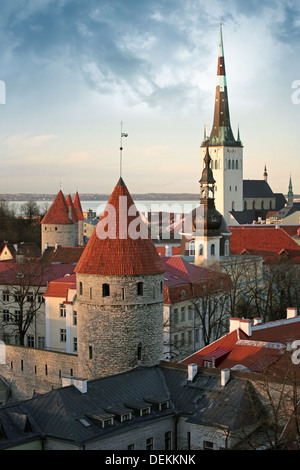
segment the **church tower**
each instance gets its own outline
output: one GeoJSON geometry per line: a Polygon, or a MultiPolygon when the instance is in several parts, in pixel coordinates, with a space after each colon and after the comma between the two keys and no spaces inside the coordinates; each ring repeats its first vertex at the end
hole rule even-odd
{"type": "Polygon", "coordinates": [[[210,136],[204,135],[204,140],[201,146],[201,161],[204,161],[207,146],[208,146],[211,159],[211,166],[214,172],[215,184],[215,199],[216,209],[224,216],[227,224],[230,220],[229,212],[234,210],[239,211],[243,211],[243,146],[240,139],[239,128],[236,140],[231,129],[228,97],[222,30],[222,24],[220,24],[220,37],[217,76],[213,125],[210,136]]]}
{"type": "Polygon", "coordinates": [[[126,371],[140,365],[145,366],[153,365],[162,358],[163,338],[164,266],[149,235],[147,226],[143,222],[135,206],[131,196],[122,178],[120,178],[112,193],[105,210],[76,267],[77,299],[78,353],[79,375],[89,379],[126,371]]]}
{"type": "Polygon", "coordinates": [[[220,257],[229,256],[230,252],[230,234],[225,219],[220,212],[217,211],[215,205],[215,181],[211,166],[212,162],[207,145],[204,161],[204,167],[200,181],[200,206],[193,210],[184,221],[184,228],[182,232],[181,249],[181,255],[189,256],[193,256],[195,265],[208,265],[220,261],[220,257]]]}

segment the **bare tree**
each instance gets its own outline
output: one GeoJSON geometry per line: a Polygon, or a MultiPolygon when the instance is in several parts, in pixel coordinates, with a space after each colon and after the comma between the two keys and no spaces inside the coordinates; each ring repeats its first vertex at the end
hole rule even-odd
{"type": "Polygon", "coordinates": [[[43,292],[42,288],[44,283],[44,278],[48,267],[37,261],[29,261],[25,260],[21,263],[12,263],[9,268],[0,275],[0,283],[3,287],[1,300],[2,308],[2,330],[6,335],[19,337],[19,345],[24,345],[25,336],[30,326],[35,320],[43,302],[43,292]]]}

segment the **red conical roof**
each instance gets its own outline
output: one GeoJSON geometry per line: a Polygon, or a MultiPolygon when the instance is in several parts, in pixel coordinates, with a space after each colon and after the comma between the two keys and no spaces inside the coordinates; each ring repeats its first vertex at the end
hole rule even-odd
{"type": "Polygon", "coordinates": [[[73,202],[73,204],[75,208],[77,215],[78,220],[84,220],[83,212],[82,208],[81,203],[78,192],[76,192],[73,202]]]}
{"type": "Polygon", "coordinates": [[[48,211],[40,223],[45,224],[72,224],[73,222],[69,217],[68,205],[64,196],[61,190],[60,190],[53,202],[48,211]]]}
{"type": "Polygon", "coordinates": [[[78,220],[77,213],[75,208],[73,204],[70,194],[66,200],[68,207],[72,208],[71,209],[71,214],[73,223],[76,223],[78,220]]]}
{"type": "Polygon", "coordinates": [[[130,194],[122,178],[120,178],[107,204],[106,208],[97,225],[74,271],[80,273],[102,275],[140,275],[164,273],[165,267],[159,256],[154,244],[149,235],[148,228],[141,219],[130,194]]]}

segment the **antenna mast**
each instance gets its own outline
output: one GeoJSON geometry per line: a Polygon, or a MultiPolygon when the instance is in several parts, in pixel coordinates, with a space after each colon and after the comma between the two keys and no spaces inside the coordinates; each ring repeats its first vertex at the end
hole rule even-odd
{"type": "Polygon", "coordinates": [[[123,148],[122,141],[123,137],[127,137],[128,135],[128,134],[123,132],[122,129],[123,125],[123,121],[122,120],[120,124],[121,128],[120,145],[120,177],[122,177],[122,154],[123,148]]]}

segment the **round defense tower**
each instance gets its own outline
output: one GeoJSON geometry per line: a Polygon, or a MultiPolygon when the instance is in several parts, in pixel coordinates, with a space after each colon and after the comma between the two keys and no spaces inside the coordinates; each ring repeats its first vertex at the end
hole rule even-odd
{"type": "Polygon", "coordinates": [[[77,297],[78,358],[80,375],[88,379],[123,372],[139,365],[151,366],[162,358],[163,338],[164,266],[150,237],[146,226],[142,221],[136,209],[124,181],[120,178],[109,200],[105,210],[76,267],[77,297]]]}

